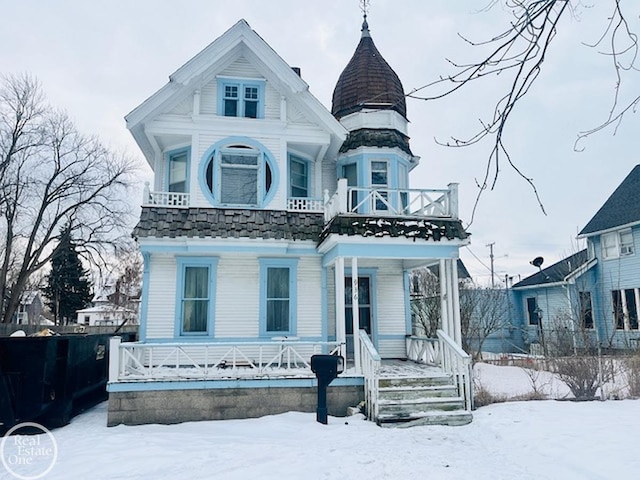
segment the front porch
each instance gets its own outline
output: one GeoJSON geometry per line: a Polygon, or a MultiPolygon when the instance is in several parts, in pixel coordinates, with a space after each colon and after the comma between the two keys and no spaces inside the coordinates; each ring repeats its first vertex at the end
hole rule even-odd
{"type": "MultiPolygon", "coordinates": [[[[306,342],[293,339],[280,339],[270,342],[248,342],[244,344],[227,342],[205,343],[123,343],[116,337],[111,340],[109,371],[109,425],[149,423],[173,423],[192,420],[242,418],[281,413],[291,410],[315,412],[317,382],[310,366],[311,356],[317,353],[339,353],[341,345],[335,342],[306,342]]],[[[470,358],[441,330],[438,339],[407,337],[407,360],[381,360],[366,332],[360,330],[360,353],[358,363],[349,362],[345,371],[329,387],[330,415],[344,416],[348,408],[364,401],[364,412],[370,420],[383,424],[393,424],[406,422],[451,424],[466,423],[471,419],[471,375],[470,358]]]]}

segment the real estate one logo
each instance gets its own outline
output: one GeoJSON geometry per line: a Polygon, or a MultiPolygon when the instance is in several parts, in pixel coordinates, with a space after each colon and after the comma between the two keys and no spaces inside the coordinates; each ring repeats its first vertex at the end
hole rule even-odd
{"type": "Polygon", "coordinates": [[[7,431],[0,445],[0,458],[4,467],[13,477],[23,480],[34,480],[43,477],[49,473],[57,461],[58,450],[55,438],[49,430],[40,424],[32,422],[25,422],[16,425],[7,431]]]}

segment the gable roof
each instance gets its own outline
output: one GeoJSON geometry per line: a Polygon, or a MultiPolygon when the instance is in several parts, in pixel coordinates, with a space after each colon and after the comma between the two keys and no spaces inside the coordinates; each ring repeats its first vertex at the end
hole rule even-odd
{"type": "Polygon", "coordinates": [[[293,101],[302,110],[330,133],[337,149],[346,136],[347,131],[315,97],[310,93],[308,84],[252,29],[243,18],[169,76],[168,83],[124,117],[128,127],[150,164],[154,154],[154,148],[145,132],[145,124],[158,115],[167,111],[176,106],[196,90],[215,78],[216,74],[240,56],[243,56],[269,74],[267,80],[279,91],[293,101]]]}
{"type": "Polygon", "coordinates": [[[565,281],[566,277],[588,262],[587,248],[570,256],[565,258],[554,264],[526,278],[515,284],[512,288],[515,289],[539,285],[541,286],[559,283],[565,281]]]}
{"type": "Polygon", "coordinates": [[[633,169],[611,195],[583,229],[579,233],[579,237],[592,235],[599,232],[640,222],[640,165],[636,165],[633,169]]]}

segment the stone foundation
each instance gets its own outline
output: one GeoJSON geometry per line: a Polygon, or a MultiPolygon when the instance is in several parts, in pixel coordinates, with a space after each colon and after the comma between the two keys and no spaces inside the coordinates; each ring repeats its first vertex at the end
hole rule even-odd
{"type": "MultiPolygon", "coordinates": [[[[317,389],[308,387],[266,387],[262,388],[194,389],[116,392],[109,392],[107,426],[114,426],[119,424],[134,425],[157,423],[168,424],[202,420],[220,420],[250,418],[283,413],[290,411],[315,412],[317,404],[317,389]]],[[[363,386],[329,386],[327,396],[328,414],[334,416],[346,416],[348,407],[356,405],[365,398],[363,386]]]]}

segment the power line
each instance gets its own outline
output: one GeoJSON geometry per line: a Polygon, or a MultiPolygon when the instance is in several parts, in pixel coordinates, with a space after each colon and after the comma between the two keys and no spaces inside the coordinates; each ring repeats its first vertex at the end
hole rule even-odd
{"type": "Polygon", "coordinates": [[[491,268],[484,263],[470,248],[469,246],[465,246],[465,247],[478,262],[483,266],[490,272],[492,273],[492,272],[491,268]]]}

